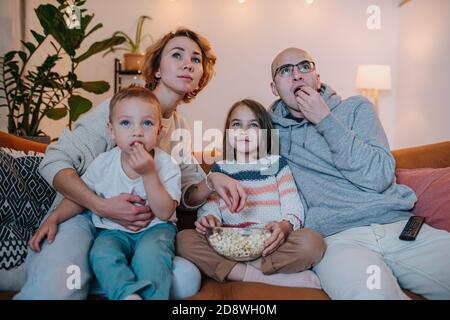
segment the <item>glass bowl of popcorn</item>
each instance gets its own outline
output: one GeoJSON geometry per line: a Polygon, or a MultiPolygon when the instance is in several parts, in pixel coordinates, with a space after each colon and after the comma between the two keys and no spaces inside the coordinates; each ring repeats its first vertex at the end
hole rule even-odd
{"type": "Polygon", "coordinates": [[[206,230],[206,236],[209,243],[214,250],[219,254],[231,260],[240,261],[249,261],[254,260],[260,257],[264,249],[264,242],[271,236],[271,232],[263,228],[248,228],[226,227],[208,227],[206,230]]]}

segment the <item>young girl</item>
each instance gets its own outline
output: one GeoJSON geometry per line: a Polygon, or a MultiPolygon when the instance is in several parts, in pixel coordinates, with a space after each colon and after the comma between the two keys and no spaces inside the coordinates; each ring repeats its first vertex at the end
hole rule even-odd
{"type": "Polygon", "coordinates": [[[304,220],[304,210],[291,172],[285,160],[275,155],[270,155],[272,126],[270,115],[258,102],[251,100],[242,100],[232,106],[227,116],[223,147],[225,160],[214,165],[211,171],[225,174],[239,181],[248,196],[245,208],[238,214],[231,212],[222,199],[214,195],[210,196],[208,202],[199,209],[196,224],[196,230],[184,230],[177,235],[177,249],[179,255],[188,259],[198,266],[202,272],[218,281],[231,280],[240,281],[261,282],[276,285],[300,287],[320,287],[320,283],[316,275],[309,269],[320,261],[325,249],[325,244],[320,234],[313,230],[303,228],[304,220]],[[253,262],[243,263],[229,260],[216,253],[209,245],[204,235],[207,227],[225,226],[244,227],[262,225],[273,233],[267,241],[261,258],[253,262]]]}

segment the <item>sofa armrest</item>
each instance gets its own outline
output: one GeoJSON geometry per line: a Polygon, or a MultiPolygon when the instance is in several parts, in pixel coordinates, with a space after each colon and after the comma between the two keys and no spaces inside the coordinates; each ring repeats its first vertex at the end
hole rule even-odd
{"type": "Polygon", "coordinates": [[[0,147],[4,147],[8,148],[22,151],[26,152],[31,151],[45,153],[47,146],[47,144],[40,143],[27,140],[5,132],[0,131],[0,147]]]}

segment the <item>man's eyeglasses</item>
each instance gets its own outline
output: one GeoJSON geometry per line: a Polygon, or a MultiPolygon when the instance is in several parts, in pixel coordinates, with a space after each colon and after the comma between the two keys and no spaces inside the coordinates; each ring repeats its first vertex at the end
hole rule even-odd
{"type": "Polygon", "coordinates": [[[283,78],[287,78],[292,76],[294,72],[294,67],[296,67],[299,73],[307,73],[311,72],[315,70],[315,63],[312,61],[304,60],[295,65],[291,64],[286,64],[281,66],[276,69],[274,73],[274,77],[278,75],[283,78]]]}

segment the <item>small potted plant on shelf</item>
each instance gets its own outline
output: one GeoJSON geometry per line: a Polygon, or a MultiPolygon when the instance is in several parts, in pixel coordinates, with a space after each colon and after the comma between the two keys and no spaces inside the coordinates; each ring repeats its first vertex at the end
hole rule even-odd
{"type": "Polygon", "coordinates": [[[143,66],[144,54],[141,49],[142,41],[147,37],[152,37],[148,34],[144,35],[142,33],[144,22],[147,20],[151,20],[151,17],[144,15],[139,17],[136,29],[134,40],[128,35],[122,31],[116,31],[112,36],[121,36],[126,39],[125,43],[121,46],[114,46],[109,49],[104,55],[105,55],[111,52],[120,51],[125,51],[123,58],[123,69],[127,71],[136,71],[141,72],[143,66]]]}
{"type": "Polygon", "coordinates": [[[75,0],[70,3],[66,0],[57,0],[60,6],[56,7],[51,4],[40,5],[35,11],[37,17],[43,29],[42,33],[31,30],[34,41],[21,42],[27,50],[11,51],[0,57],[0,107],[8,108],[8,132],[20,136],[34,140],[43,140],[38,137],[45,135],[39,125],[45,116],[56,121],[69,115],[68,127],[92,107],[92,102],[86,98],[80,95],[80,90],[97,94],[106,93],[110,87],[107,81],[83,81],[78,78],[76,71],[79,64],[94,55],[124,42],[126,38],[116,35],[104,40],[95,42],[85,52],[79,52],[82,42],[95,31],[103,26],[100,22],[89,30],[87,29],[94,16],[86,13],[86,9],[82,8],[87,0],[75,0]],[[46,46],[55,50],[43,58],[43,63],[32,66],[30,60],[35,61],[36,52],[46,46]],[[63,59],[69,59],[69,66],[66,72],[61,71],[67,63],[61,63],[63,59]],[[74,17],[69,13],[74,9],[79,15],[74,17]]]}

